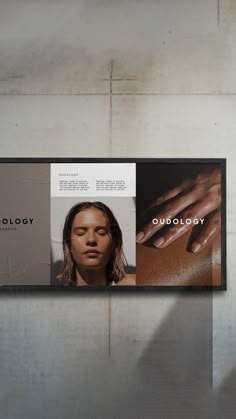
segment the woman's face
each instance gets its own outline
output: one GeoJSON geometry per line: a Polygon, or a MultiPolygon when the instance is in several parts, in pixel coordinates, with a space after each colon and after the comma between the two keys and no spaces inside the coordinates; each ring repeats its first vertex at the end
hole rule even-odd
{"type": "Polygon", "coordinates": [[[110,258],[112,250],[112,239],[111,237],[109,221],[103,212],[96,208],[88,208],[79,212],[74,218],[71,230],[71,251],[75,264],[84,268],[97,269],[105,268],[110,258]]]}

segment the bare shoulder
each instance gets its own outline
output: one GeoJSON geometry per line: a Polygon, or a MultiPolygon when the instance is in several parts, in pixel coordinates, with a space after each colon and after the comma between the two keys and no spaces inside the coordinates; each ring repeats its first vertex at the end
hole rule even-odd
{"type": "Polygon", "coordinates": [[[136,284],[136,274],[126,274],[124,278],[120,281],[119,282],[117,285],[120,286],[135,286],[136,284]]]}

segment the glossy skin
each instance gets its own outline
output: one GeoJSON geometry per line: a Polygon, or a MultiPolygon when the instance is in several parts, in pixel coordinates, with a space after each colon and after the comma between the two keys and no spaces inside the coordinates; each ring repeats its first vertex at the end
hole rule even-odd
{"type": "Polygon", "coordinates": [[[104,271],[107,264],[110,258],[112,249],[112,240],[109,226],[109,222],[103,212],[95,208],[90,208],[80,211],[74,218],[71,231],[71,252],[76,265],[78,269],[87,270],[95,270],[104,271]],[[90,253],[84,253],[88,251],[89,249],[90,253]]]}
{"type": "MultiPolygon", "coordinates": [[[[185,220],[188,219],[202,219],[207,217],[194,241],[191,246],[191,252],[198,253],[210,244],[221,228],[221,174],[219,168],[212,170],[206,170],[201,172],[194,178],[187,179],[179,185],[156,199],[147,210],[154,207],[157,207],[155,218],[160,219],[176,218],[185,220]],[[160,204],[162,209],[157,209],[160,204]]],[[[154,240],[153,245],[158,248],[164,248],[170,244],[193,227],[193,225],[179,224],[167,226],[160,224],[154,225],[151,219],[138,233],[136,237],[137,243],[144,243],[151,238],[154,234],[158,233],[154,240]]]]}

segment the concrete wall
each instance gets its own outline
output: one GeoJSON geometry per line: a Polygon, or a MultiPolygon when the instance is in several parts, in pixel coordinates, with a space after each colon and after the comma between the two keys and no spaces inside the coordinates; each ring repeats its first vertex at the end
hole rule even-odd
{"type": "Polygon", "coordinates": [[[131,157],[227,157],[228,292],[222,293],[175,293],[149,294],[133,293],[64,295],[52,293],[13,293],[0,296],[0,419],[11,419],[118,418],[235,418],[236,358],[236,282],[235,250],[236,240],[235,201],[236,113],[236,2],[232,0],[131,0],[125,1],[89,0],[0,0],[0,152],[2,157],[77,157],[131,157]]]}

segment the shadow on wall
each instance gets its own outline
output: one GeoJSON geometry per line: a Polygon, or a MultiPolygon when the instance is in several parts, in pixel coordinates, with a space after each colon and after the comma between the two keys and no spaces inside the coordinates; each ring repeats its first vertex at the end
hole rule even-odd
{"type": "MultiPolygon", "coordinates": [[[[235,399],[236,389],[236,366],[216,391],[212,386],[212,293],[210,292],[204,294],[196,291],[192,292],[186,291],[177,294],[177,299],[173,307],[163,321],[146,348],[141,355],[133,371],[132,387],[124,390],[125,397],[121,397],[119,414],[113,416],[118,418],[120,414],[127,418],[146,418],[181,419],[226,419],[235,418],[236,403],[235,399]]],[[[167,300],[171,294],[167,292],[161,292],[157,297],[157,304],[160,299],[167,300]]],[[[128,344],[126,339],[123,350],[127,350],[128,344]]],[[[132,295],[131,299],[136,297],[132,295]]]]}

